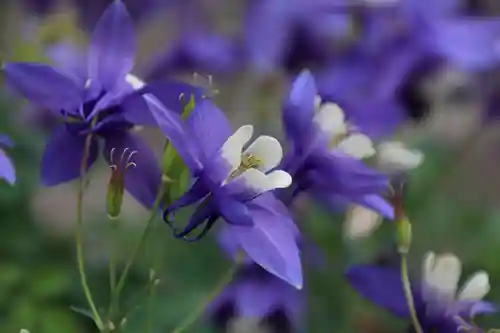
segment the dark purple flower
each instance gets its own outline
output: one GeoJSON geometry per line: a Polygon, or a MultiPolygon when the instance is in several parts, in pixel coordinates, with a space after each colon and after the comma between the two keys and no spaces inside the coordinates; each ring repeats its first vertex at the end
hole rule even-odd
{"type": "Polygon", "coordinates": [[[32,12],[36,15],[45,15],[52,11],[54,9],[55,5],[55,1],[53,0],[23,0],[23,4],[28,10],[32,12]]]}
{"type": "Polygon", "coordinates": [[[4,150],[6,147],[10,147],[14,144],[8,137],[4,135],[0,135],[0,179],[3,179],[12,185],[16,182],[16,175],[14,165],[6,154],[4,150]]]}
{"type": "Polygon", "coordinates": [[[225,220],[233,236],[251,259],[265,269],[298,288],[302,287],[302,273],[298,249],[293,232],[294,223],[282,203],[269,192],[276,188],[289,186],[291,182],[290,175],[280,170],[271,171],[279,164],[282,156],[281,146],[277,140],[268,136],[259,136],[245,151],[244,148],[252,137],[253,129],[251,125],[242,126],[233,135],[230,123],[225,116],[210,100],[206,99],[197,104],[187,120],[186,126],[182,126],[180,116],[173,113],[153,112],[161,129],[168,135],[173,145],[188,167],[194,179],[194,183],[190,189],[164,211],[164,220],[172,226],[172,214],[183,207],[197,204],[196,209],[183,230],[175,233],[177,237],[186,237],[199,227],[204,225],[202,232],[195,240],[206,234],[220,216],[225,220]]]}
{"type": "MultiPolygon", "coordinates": [[[[148,109],[158,109],[157,112],[169,112],[152,96],[144,96],[140,104],[133,98],[127,103],[127,98],[143,87],[144,83],[129,73],[133,69],[135,46],[133,28],[127,11],[122,1],[114,1],[105,12],[94,30],[87,58],[86,71],[81,71],[82,67],[66,63],[60,69],[38,63],[8,63],[3,67],[7,83],[16,91],[40,108],[50,110],[64,122],[61,126],[56,127],[46,147],[42,161],[41,176],[43,184],[50,186],[73,180],[79,176],[87,133],[95,133],[91,143],[87,162],[88,168],[96,161],[99,149],[99,138],[104,140],[104,155],[110,164],[114,164],[118,161],[111,161],[111,150],[128,155],[134,152],[134,161],[137,167],[126,171],[125,178],[125,186],[140,203],[147,207],[152,206],[161,178],[161,173],[153,152],[129,131],[135,125],[157,125],[148,109]]],[[[179,89],[189,94],[192,90],[186,85],[172,85],[178,90],[173,91],[174,109],[179,113],[179,89]]]]}
{"type": "Polygon", "coordinates": [[[310,1],[298,0],[291,1],[283,0],[258,0],[256,1],[249,1],[244,24],[244,51],[250,63],[260,72],[269,72],[281,68],[293,71],[299,71],[303,68],[321,64],[329,60],[336,50],[334,39],[346,35],[350,25],[349,17],[345,11],[349,2],[341,0],[331,1],[314,0],[310,1]]]}
{"type": "Polygon", "coordinates": [[[365,166],[361,159],[372,155],[374,150],[370,140],[367,136],[346,125],[344,112],[334,103],[320,103],[314,79],[309,71],[303,71],[293,83],[283,109],[283,121],[290,148],[284,160],[283,168],[293,176],[294,181],[289,192],[284,194],[284,199],[287,204],[300,193],[307,192],[334,207],[350,202],[359,204],[372,209],[387,217],[392,218],[394,209],[380,197],[380,193],[386,190],[388,182],[385,176],[365,166]]]}
{"type": "MultiPolygon", "coordinates": [[[[474,273],[457,294],[457,286],[461,273],[461,264],[458,258],[452,254],[435,255],[434,253],[428,253],[423,264],[423,273],[421,282],[414,280],[412,284],[412,293],[417,314],[419,321],[423,328],[424,332],[430,332],[434,330],[441,333],[455,333],[460,324],[459,318],[468,321],[476,315],[496,312],[497,308],[492,304],[482,300],[490,289],[487,272],[482,271],[474,273]]],[[[404,292],[398,267],[388,267],[373,265],[358,265],[348,269],[346,276],[351,286],[363,296],[380,306],[401,317],[410,318],[408,307],[404,292]]]]}
{"type": "Polygon", "coordinates": [[[252,333],[262,327],[268,333],[292,333],[300,323],[304,305],[304,292],[296,289],[254,264],[242,267],[233,280],[209,306],[208,313],[214,326],[224,331],[230,331],[238,327],[253,328],[252,333]]]}

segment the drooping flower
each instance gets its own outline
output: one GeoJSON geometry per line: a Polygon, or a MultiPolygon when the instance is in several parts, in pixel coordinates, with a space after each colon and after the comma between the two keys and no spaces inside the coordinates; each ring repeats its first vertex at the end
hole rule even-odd
{"type": "MultiPolygon", "coordinates": [[[[412,292],[418,319],[425,333],[435,330],[441,333],[451,333],[456,332],[461,323],[456,318],[461,318],[467,322],[477,315],[496,312],[496,306],[482,299],[490,290],[488,274],[484,271],[480,271],[471,276],[457,294],[457,285],[461,274],[462,266],[460,260],[453,254],[445,254],[437,255],[431,252],[426,255],[423,263],[422,280],[420,285],[416,279],[412,284],[412,292]]],[[[351,286],[363,296],[400,317],[409,318],[409,311],[402,284],[398,267],[388,267],[373,265],[358,265],[348,269],[346,276],[351,286]]]]}
{"type": "Polygon", "coordinates": [[[254,264],[250,264],[242,267],[237,273],[233,280],[217,297],[209,306],[208,313],[210,320],[215,327],[225,332],[239,332],[238,328],[245,328],[244,332],[293,333],[300,324],[304,306],[304,292],[294,288],[282,280],[270,274],[259,266],[254,264]]]}
{"type": "Polygon", "coordinates": [[[7,155],[4,150],[4,149],[13,145],[13,143],[8,137],[4,135],[0,135],[0,179],[3,179],[12,185],[16,182],[16,174],[14,166],[12,162],[7,155]]]}
{"type": "MultiPolygon", "coordinates": [[[[230,124],[224,115],[211,101],[206,99],[197,104],[188,118],[185,127],[181,123],[180,116],[172,113],[159,113],[153,112],[161,129],[170,137],[171,143],[187,165],[194,179],[194,183],[188,191],[168,207],[164,213],[164,219],[172,225],[172,215],[181,208],[196,204],[196,209],[183,230],[175,233],[177,237],[186,237],[199,227],[205,225],[196,240],[205,235],[219,218],[223,218],[234,237],[242,248],[252,260],[270,272],[299,288],[302,286],[302,274],[299,253],[293,231],[294,224],[284,205],[269,192],[273,189],[290,186],[291,178],[289,174],[280,170],[273,170],[282,159],[282,148],[277,140],[268,136],[260,136],[244,150],[253,133],[252,125],[241,126],[233,135],[230,124]]],[[[158,94],[160,101],[162,96],[158,94]]]]}
{"type": "Polygon", "coordinates": [[[59,69],[45,64],[35,63],[8,63],[3,67],[7,83],[16,91],[40,108],[49,110],[61,118],[63,124],[55,128],[46,148],[42,159],[41,174],[42,183],[51,187],[77,178],[80,174],[86,138],[89,133],[93,133],[86,165],[90,167],[97,159],[99,148],[99,138],[104,140],[104,154],[110,165],[115,162],[110,160],[112,148],[121,153],[127,148],[129,152],[134,151],[137,167],[128,171],[125,176],[125,187],[144,206],[151,207],[160,183],[161,173],[153,152],[134,134],[130,132],[134,125],[157,125],[148,108],[156,108],[164,112],[180,112],[179,103],[179,95],[183,93],[190,94],[196,92],[193,87],[187,85],[172,83],[168,92],[172,94],[169,104],[163,106],[152,96],[146,96],[138,103],[136,98],[130,98],[130,104],[126,102],[128,97],[144,87],[144,83],[130,73],[133,67],[135,46],[133,29],[128,12],[123,3],[117,0],[112,3],[104,13],[93,33],[87,59],[87,69],[84,73],[68,68],[59,69]]]}
{"type": "Polygon", "coordinates": [[[367,167],[361,159],[372,156],[375,152],[369,137],[356,131],[354,127],[347,125],[343,111],[334,103],[322,103],[318,97],[314,80],[310,72],[304,71],[295,80],[283,109],[283,120],[287,137],[291,148],[285,157],[283,168],[293,176],[294,182],[289,193],[285,193],[285,203],[294,198],[302,192],[308,192],[326,203],[331,207],[348,203],[357,203],[373,209],[385,216],[391,218],[393,214],[392,208],[380,195],[388,187],[388,181],[385,176],[367,167]]]}

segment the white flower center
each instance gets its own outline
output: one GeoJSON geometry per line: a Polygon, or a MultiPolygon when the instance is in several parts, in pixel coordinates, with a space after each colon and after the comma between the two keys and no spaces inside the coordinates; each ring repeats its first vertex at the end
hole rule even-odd
{"type": "Polygon", "coordinates": [[[286,172],[281,170],[270,171],[277,167],[281,161],[283,156],[283,150],[278,140],[269,136],[259,136],[245,151],[244,148],[250,140],[253,134],[253,126],[246,125],[239,128],[224,144],[221,148],[221,156],[230,165],[231,169],[226,180],[226,182],[240,178],[242,178],[248,186],[261,193],[278,188],[285,188],[291,185],[292,179],[290,175],[286,172]]]}
{"type": "Polygon", "coordinates": [[[328,139],[330,148],[338,150],[357,159],[363,159],[373,156],[375,153],[372,142],[368,136],[360,133],[350,133],[348,123],[347,125],[344,113],[338,105],[333,103],[327,103],[321,104],[321,100],[319,96],[317,96],[314,102],[317,112],[313,120],[317,127],[325,134],[328,139]]]}

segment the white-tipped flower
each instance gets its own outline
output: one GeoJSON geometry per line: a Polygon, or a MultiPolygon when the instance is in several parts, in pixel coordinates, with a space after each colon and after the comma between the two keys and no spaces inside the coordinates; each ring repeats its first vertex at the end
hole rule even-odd
{"type": "Polygon", "coordinates": [[[377,156],[379,167],[384,170],[390,172],[408,171],[421,165],[424,159],[424,155],[420,151],[406,148],[404,144],[400,142],[386,142],[379,145],[377,149],[377,156]]]}
{"type": "Polygon", "coordinates": [[[424,296],[427,300],[443,302],[464,301],[479,301],[483,299],[490,290],[489,277],[485,271],[479,271],[473,274],[464,284],[461,289],[457,292],[458,284],[462,271],[462,265],[459,259],[453,253],[448,253],[437,255],[432,252],[428,252],[424,259],[423,266],[423,286],[424,296]]]}
{"type": "Polygon", "coordinates": [[[366,135],[359,133],[349,133],[349,127],[346,121],[345,115],[342,109],[337,104],[331,103],[318,104],[316,99],[315,104],[317,111],[314,120],[317,127],[325,134],[333,149],[336,149],[357,159],[362,159],[371,157],[376,153],[371,139],[366,135]]]}
{"type": "Polygon", "coordinates": [[[243,180],[246,185],[257,193],[261,193],[278,188],[285,188],[291,185],[292,178],[287,172],[280,170],[270,171],[278,166],[282,159],[283,155],[283,150],[278,140],[269,136],[260,136],[243,151],[253,135],[253,125],[246,125],[239,128],[223,145],[221,149],[221,155],[232,168],[228,176],[228,180],[243,180]]]}
{"type": "Polygon", "coordinates": [[[379,214],[374,211],[363,206],[357,205],[353,205],[348,211],[346,219],[344,223],[345,234],[348,238],[352,239],[356,239],[369,236],[382,222],[382,218],[379,214]]]}

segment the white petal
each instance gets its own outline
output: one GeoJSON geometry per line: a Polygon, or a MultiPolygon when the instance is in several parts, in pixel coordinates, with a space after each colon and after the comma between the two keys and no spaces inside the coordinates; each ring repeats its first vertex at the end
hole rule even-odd
{"type": "Polygon", "coordinates": [[[272,185],[266,174],[265,174],[257,169],[252,168],[247,170],[246,170],[239,176],[234,179],[234,181],[238,181],[243,180],[246,187],[250,189],[256,195],[273,189],[272,185]]]}
{"type": "Polygon", "coordinates": [[[373,232],[377,226],[379,226],[382,220],[381,216],[374,211],[365,207],[359,205],[355,205],[348,211],[346,219],[344,223],[345,233],[348,238],[353,239],[369,236],[373,232]]]}
{"type": "Polygon", "coordinates": [[[290,174],[282,170],[276,170],[266,175],[273,189],[278,188],[286,188],[290,186],[292,182],[292,178],[290,174]]]}
{"type": "Polygon", "coordinates": [[[222,158],[226,160],[234,170],[240,166],[241,162],[242,152],[243,148],[251,138],[253,134],[253,125],[244,125],[237,130],[233,135],[228,138],[221,148],[221,154],[222,158]]]}
{"type": "Polygon", "coordinates": [[[457,286],[461,273],[462,268],[460,260],[453,254],[448,253],[446,254],[438,255],[433,258],[433,266],[431,259],[425,258],[430,262],[424,262],[425,271],[424,280],[425,284],[433,290],[438,292],[444,296],[449,297],[455,297],[457,286]]]}
{"type": "Polygon", "coordinates": [[[137,77],[131,74],[127,74],[125,78],[126,82],[128,83],[136,90],[143,88],[145,85],[145,83],[137,77]]]}
{"type": "Polygon", "coordinates": [[[477,301],[483,299],[485,295],[489,292],[490,288],[489,279],[488,273],[484,271],[479,271],[470,277],[464,285],[458,295],[458,300],[464,300],[477,301]]]}
{"type": "Polygon", "coordinates": [[[321,107],[321,104],[322,100],[320,96],[318,95],[316,95],[314,100],[314,104],[315,110],[319,111],[321,107]]]}
{"type": "Polygon", "coordinates": [[[402,142],[387,142],[378,146],[378,152],[377,156],[380,167],[388,171],[405,171],[413,169],[419,166],[423,162],[424,156],[420,151],[407,149],[402,142]]]}
{"type": "Polygon", "coordinates": [[[327,135],[329,140],[330,140],[339,135],[344,135],[347,131],[347,127],[345,123],[345,118],[344,114],[342,110],[337,104],[331,103],[327,103],[322,105],[318,113],[314,116],[314,121],[319,128],[327,135]]]}
{"type": "Polygon", "coordinates": [[[273,137],[269,136],[259,136],[248,148],[244,153],[249,154],[260,160],[261,164],[260,163],[259,168],[262,172],[266,172],[274,168],[281,162],[283,155],[283,151],[281,145],[278,140],[273,137]]]}
{"type": "Polygon", "coordinates": [[[338,144],[337,148],[342,151],[346,154],[358,159],[362,159],[370,157],[375,154],[375,150],[372,143],[371,139],[367,136],[363,134],[353,134],[343,140],[338,144]]]}

